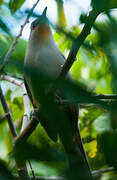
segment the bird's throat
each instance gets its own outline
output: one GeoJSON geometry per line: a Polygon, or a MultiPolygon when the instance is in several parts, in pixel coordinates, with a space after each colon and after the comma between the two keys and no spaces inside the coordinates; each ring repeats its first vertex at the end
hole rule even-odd
{"type": "Polygon", "coordinates": [[[36,29],[36,34],[39,36],[40,40],[45,41],[50,39],[51,35],[50,27],[47,25],[43,25],[41,26],[37,26],[36,29]]]}

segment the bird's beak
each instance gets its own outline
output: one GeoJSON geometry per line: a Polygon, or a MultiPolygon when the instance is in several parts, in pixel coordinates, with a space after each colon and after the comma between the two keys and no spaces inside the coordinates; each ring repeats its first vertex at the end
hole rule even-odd
{"type": "Polygon", "coordinates": [[[43,10],[42,16],[46,17],[47,7],[45,7],[44,12],[43,10]]]}

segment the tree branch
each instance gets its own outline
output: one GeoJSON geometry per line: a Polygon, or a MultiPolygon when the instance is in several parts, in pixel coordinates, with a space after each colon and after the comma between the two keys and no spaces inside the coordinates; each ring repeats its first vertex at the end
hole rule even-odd
{"type": "Polygon", "coordinates": [[[22,132],[29,122],[30,118],[31,111],[30,102],[26,89],[23,81],[20,80],[9,76],[3,75],[1,75],[0,80],[5,80],[14,84],[17,86],[18,86],[22,89],[23,95],[24,109],[24,113],[22,126],[21,131],[22,132]]]}
{"type": "Polygon", "coordinates": [[[32,7],[24,22],[21,26],[20,30],[18,34],[15,38],[13,42],[14,43],[12,43],[10,48],[5,56],[3,63],[0,69],[0,71],[4,71],[3,70],[7,64],[9,59],[9,58],[13,52],[16,45],[18,41],[18,40],[22,35],[23,30],[25,26],[29,21],[29,19],[34,9],[40,0],[37,0],[36,2],[32,7]]]}
{"type": "MultiPolygon", "coordinates": [[[[113,172],[114,171],[114,167],[107,167],[109,168],[105,168],[97,170],[92,171],[93,178],[96,179],[96,177],[97,177],[105,173],[113,172]]],[[[35,180],[66,180],[66,178],[64,177],[54,177],[56,176],[52,177],[45,177],[37,176],[36,175],[35,180]]],[[[33,180],[33,177],[31,177],[31,180],[33,180]]],[[[18,179],[20,178],[15,177],[18,179]]]]}
{"type": "Polygon", "coordinates": [[[1,103],[3,107],[4,111],[6,115],[6,117],[8,121],[9,128],[12,136],[14,139],[17,135],[17,132],[15,127],[13,121],[11,114],[11,113],[6,102],[6,100],[3,93],[1,86],[0,87],[0,97],[1,103]]]}
{"type": "Polygon", "coordinates": [[[81,46],[88,35],[89,34],[94,22],[95,22],[96,18],[97,18],[98,14],[95,10],[92,10],[89,14],[87,18],[86,22],[81,32],[76,39],[73,40],[72,46],[68,56],[67,59],[63,65],[60,73],[58,77],[58,80],[60,77],[60,79],[65,77],[72,65],[76,57],[78,51],[81,46]]]}
{"type": "Polygon", "coordinates": [[[25,128],[20,134],[20,135],[15,138],[14,143],[15,143],[20,140],[22,140],[22,139],[26,141],[28,138],[30,136],[37,126],[39,122],[39,109],[38,111],[34,111],[34,115],[33,113],[31,120],[25,128]]]}
{"type": "Polygon", "coordinates": [[[12,83],[12,84],[16,84],[14,85],[18,86],[22,88],[22,83],[23,81],[10,76],[6,75],[1,75],[0,78],[0,80],[4,80],[12,83]]]}
{"type": "Polygon", "coordinates": [[[97,99],[111,100],[117,100],[117,94],[101,94],[93,96],[97,99]]]}
{"type": "MultiPolygon", "coordinates": [[[[109,103],[110,101],[111,100],[117,100],[117,94],[98,94],[93,96],[91,97],[93,97],[97,100],[105,100],[107,103],[109,99],[109,103]]],[[[61,102],[57,101],[57,102],[61,104],[62,102],[62,104],[71,103],[79,103],[79,99],[74,99],[70,98],[72,99],[63,99],[59,101],[61,102]]],[[[88,107],[96,106],[94,105],[96,104],[84,105],[85,104],[89,104],[86,102],[84,102],[84,104],[83,103],[82,101],[81,103],[80,103],[82,107],[84,106],[85,107],[86,105],[86,109],[88,107]]]]}
{"type": "Polygon", "coordinates": [[[113,172],[115,170],[114,167],[107,167],[109,168],[105,168],[97,170],[92,171],[92,175],[94,176],[99,175],[104,173],[113,172]]]}
{"type": "MultiPolygon", "coordinates": [[[[18,136],[16,135],[18,135],[15,127],[13,121],[11,114],[9,109],[5,98],[1,87],[0,85],[0,97],[1,103],[3,107],[5,114],[6,112],[6,116],[8,123],[9,127],[13,140],[18,136]]],[[[20,178],[23,178],[29,180],[30,179],[28,173],[27,168],[26,170],[26,166],[24,163],[21,167],[16,161],[16,164],[20,178]]]]}
{"type": "Polygon", "coordinates": [[[21,131],[22,132],[28,124],[30,120],[31,109],[30,105],[30,101],[24,84],[23,82],[21,86],[23,92],[23,96],[24,106],[24,114],[22,126],[21,131]]]}
{"type": "MultiPolygon", "coordinates": [[[[58,177],[54,176],[50,177],[45,177],[37,176],[36,175],[35,180],[66,180],[66,178],[62,177],[58,177]]],[[[31,176],[31,180],[34,180],[33,176],[32,178],[31,176]]],[[[17,180],[19,180],[19,178],[15,177],[17,180]]]]}
{"type": "MultiPolygon", "coordinates": [[[[52,177],[40,177],[36,176],[35,179],[36,180],[66,180],[66,178],[62,177],[54,177],[56,176],[52,177]]],[[[30,179],[33,180],[33,178],[30,179]]]]}

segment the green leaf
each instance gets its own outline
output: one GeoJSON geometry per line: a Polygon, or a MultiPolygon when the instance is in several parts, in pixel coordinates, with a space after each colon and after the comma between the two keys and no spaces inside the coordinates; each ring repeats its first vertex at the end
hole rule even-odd
{"type": "Polygon", "coordinates": [[[106,11],[110,9],[117,8],[117,1],[115,0],[92,0],[91,3],[93,7],[93,9],[94,9],[100,13],[104,11],[106,11]]]}
{"type": "Polygon", "coordinates": [[[86,144],[84,144],[84,146],[87,153],[88,151],[88,155],[90,158],[94,158],[96,156],[97,150],[97,142],[98,141],[94,140],[86,144]]]}
{"type": "MultiPolygon", "coordinates": [[[[17,74],[21,76],[23,76],[23,72],[24,60],[26,45],[26,41],[25,41],[21,39],[20,38],[12,54],[9,59],[8,63],[5,68],[5,72],[9,73],[10,74],[16,75],[17,74]]],[[[4,35],[1,33],[0,34],[0,66],[2,65],[5,55],[7,52],[9,48],[12,43],[11,39],[8,38],[8,36],[4,35]]]]}
{"type": "Polygon", "coordinates": [[[107,130],[109,131],[105,131],[99,135],[97,139],[98,141],[98,148],[104,153],[105,159],[108,165],[110,166],[114,166],[116,169],[117,171],[117,160],[116,156],[117,148],[117,130],[107,130]]]}
{"type": "Polygon", "coordinates": [[[3,4],[4,0],[0,0],[0,4],[3,4]]]}
{"type": "Polygon", "coordinates": [[[62,27],[64,27],[66,24],[66,20],[64,10],[63,4],[63,0],[56,0],[57,5],[58,17],[58,25],[62,27]]]}
{"type": "Polygon", "coordinates": [[[11,74],[17,74],[21,76],[23,75],[24,58],[25,55],[26,43],[24,40],[20,39],[19,40],[16,46],[15,45],[15,49],[11,56],[7,65],[5,68],[5,71],[11,74]]]}
{"type": "Polygon", "coordinates": [[[5,162],[0,159],[0,179],[5,180],[15,180],[15,179],[12,175],[10,171],[8,170],[7,165],[5,162]]]}
{"type": "Polygon", "coordinates": [[[22,6],[25,1],[26,0],[10,0],[9,4],[9,8],[10,8],[12,14],[14,14],[16,11],[17,10],[22,6]]]}
{"type": "Polygon", "coordinates": [[[11,33],[9,29],[3,20],[0,18],[0,27],[3,31],[9,35],[11,35],[11,33]]]}

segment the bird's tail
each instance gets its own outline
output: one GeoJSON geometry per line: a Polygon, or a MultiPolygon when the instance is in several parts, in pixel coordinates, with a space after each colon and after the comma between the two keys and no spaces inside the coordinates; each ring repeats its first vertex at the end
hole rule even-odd
{"type": "Polygon", "coordinates": [[[88,162],[87,157],[84,150],[81,138],[78,130],[77,135],[77,141],[68,153],[69,168],[68,177],[69,180],[92,180],[92,176],[90,167],[88,162]]]}

